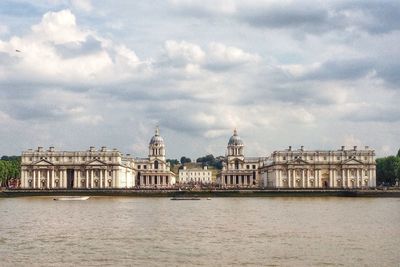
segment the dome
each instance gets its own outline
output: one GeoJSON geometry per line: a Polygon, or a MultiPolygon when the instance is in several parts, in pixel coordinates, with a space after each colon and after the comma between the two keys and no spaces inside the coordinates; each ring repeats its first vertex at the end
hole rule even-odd
{"type": "Polygon", "coordinates": [[[237,130],[235,128],[233,136],[230,137],[228,144],[228,146],[242,146],[244,145],[242,140],[241,139],[237,134],[237,130]]]}
{"type": "Polygon", "coordinates": [[[162,137],[161,137],[159,133],[159,129],[157,126],[155,133],[155,135],[151,138],[150,143],[150,145],[154,145],[157,144],[161,146],[162,145],[164,145],[164,141],[162,137]]]}

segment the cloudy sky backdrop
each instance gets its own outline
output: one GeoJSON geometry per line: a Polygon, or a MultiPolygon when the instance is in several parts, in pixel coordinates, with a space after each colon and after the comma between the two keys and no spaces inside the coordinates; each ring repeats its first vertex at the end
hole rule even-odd
{"type": "Polygon", "coordinates": [[[294,1],[286,0],[268,1],[200,0],[120,1],[58,0],[13,1],[3,0],[0,5],[0,154],[18,154],[29,148],[54,145],[57,149],[72,150],[104,145],[137,156],[146,156],[148,143],[157,124],[166,142],[168,158],[176,158],[183,155],[195,158],[210,153],[223,156],[232,130],[236,127],[246,146],[245,154],[249,156],[265,156],[276,150],[304,145],[306,149],[339,149],[341,145],[362,147],[368,145],[376,150],[378,157],[395,153],[400,145],[400,1],[294,1]]]}

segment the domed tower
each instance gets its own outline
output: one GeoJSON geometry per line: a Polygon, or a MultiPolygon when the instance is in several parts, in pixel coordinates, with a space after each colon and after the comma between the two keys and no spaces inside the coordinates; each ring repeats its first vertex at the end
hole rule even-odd
{"type": "Polygon", "coordinates": [[[165,161],[165,146],[163,138],[160,136],[159,132],[159,128],[157,127],[155,131],[155,135],[151,138],[149,145],[149,158],[152,159],[156,158],[161,160],[164,161],[165,161]]]}
{"type": "Polygon", "coordinates": [[[244,153],[243,152],[244,148],[244,144],[240,137],[238,136],[237,131],[235,128],[233,135],[230,138],[228,144],[228,157],[244,157],[244,153]]]}

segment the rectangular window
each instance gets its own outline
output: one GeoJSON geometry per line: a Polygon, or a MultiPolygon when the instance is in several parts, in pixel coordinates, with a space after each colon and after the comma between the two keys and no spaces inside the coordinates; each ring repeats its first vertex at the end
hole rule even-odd
{"type": "Polygon", "coordinates": [[[141,169],[141,165],[138,165],[138,169],[141,169]]]}
{"type": "Polygon", "coordinates": [[[252,168],[255,169],[256,169],[256,165],[252,165],[252,168]]]}
{"type": "Polygon", "coordinates": [[[326,155],[325,157],[323,157],[324,160],[328,160],[327,159],[326,155]]]}
{"type": "Polygon", "coordinates": [[[283,157],[283,160],[286,160],[286,157],[283,157]]]}

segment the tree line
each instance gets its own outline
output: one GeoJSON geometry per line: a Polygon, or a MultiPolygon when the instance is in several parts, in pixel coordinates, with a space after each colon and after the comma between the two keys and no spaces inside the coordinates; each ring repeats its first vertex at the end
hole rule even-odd
{"type": "Polygon", "coordinates": [[[13,179],[20,178],[20,169],[21,171],[20,157],[18,156],[2,156],[0,159],[0,187],[4,187],[8,185],[10,180],[13,179]]]}
{"type": "MultiPolygon", "coordinates": [[[[222,164],[225,158],[226,157],[220,156],[215,157],[211,154],[204,156],[196,159],[195,162],[200,164],[204,166],[211,166],[217,169],[222,169],[222,164]]],[[[188,157],[184,156],[183,156],[179,159],[181,160],[175,159],[167,159],[167,163],[168,161],[172,167],[179,164],[183,165],[187,163],[191,163],[192,159],[188,157]]]]}
{"type": "Polygon", "coordinates": [[[396,156],[390,156],[376,159],[376,169],[377,185],[383,184],[386,185],[393,185],[397,183],[395,182],[400,182],[400,148],[396,156]]]}

